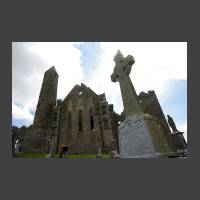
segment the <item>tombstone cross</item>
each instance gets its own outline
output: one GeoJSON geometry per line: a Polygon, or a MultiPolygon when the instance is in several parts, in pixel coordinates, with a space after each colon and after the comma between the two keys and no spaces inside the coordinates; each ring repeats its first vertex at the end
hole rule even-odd
{"type": "Polygon", "coordinates": [[[133,85],[129,76],[130,72],[131,72],[132,66],[135,62],[133,56],[129,55],[126,57],[124,57],[120,51],[119,49],[118,51],[114,58],[115,64],[114,70],[112,75],[111,76],[111,81],[114,82],[119,82],[121,91],[124,108],[125,117],[127,117],[133,115],[139,115],[144,114],[143,110],[140,103],[133,85]]]}

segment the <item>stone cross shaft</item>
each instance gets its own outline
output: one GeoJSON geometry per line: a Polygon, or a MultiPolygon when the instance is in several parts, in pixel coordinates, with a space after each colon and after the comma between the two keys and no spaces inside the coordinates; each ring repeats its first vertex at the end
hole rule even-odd
{"type": "Polygon", "coordinates": [[[132,66],[135,62],[133,56],[129,55],[127,57],[123,57],[119,49],[118,51],[114,58],[115,64],[114,70],[112,75],[111,76],[111,81],[114,82],[119,82],[121,91],[124,108],[125,117],[127,117],[133,115],[140,115],[144,114],[143,110],[140,103],[135,90],[132,83],[130,78],[129,75],[131,71],[132,66]]]}

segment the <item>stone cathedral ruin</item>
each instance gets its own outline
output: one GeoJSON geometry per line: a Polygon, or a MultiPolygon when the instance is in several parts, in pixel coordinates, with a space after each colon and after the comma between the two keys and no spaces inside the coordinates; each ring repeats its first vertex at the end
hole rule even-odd
{"type": "Polygon", "coordinates": [[[116,151],[120,154],[122,158],[135,157],[178,157],[187,153],[187,145],[183,136],[183,132],[178,131],[172,118],[168,115],[168,123],[165,117],[157,97],[154,91],[142,92],[138,95],[136,93],[129,76],[132,66],[135,61],[133,57],[129,55],[124,58],[119,50],[114,58],[115,66],[111,79],[114,82],[119,82],[124,106],[124,110],[120,115],[115,112],[112,104],[108,104],[105,93],[98,95],[91,89],[84,84],[74,86],[64,100],[57,99],[57,88],[59,76],[54,66],[45,72],[39,96],[33,124],[28,127],[23,126],[22,128],[12,127],[12,150],[15,151],[16,142],[20,141],[20,151],[24,152],[39,153],[58,153],[60,145],[65,144],[71,144],[70,154],[98,154],[100,148],[102,153],[108,153],[112,151],[116,151]],[[140,121],[140,125],[135,125],[140,121]]]}

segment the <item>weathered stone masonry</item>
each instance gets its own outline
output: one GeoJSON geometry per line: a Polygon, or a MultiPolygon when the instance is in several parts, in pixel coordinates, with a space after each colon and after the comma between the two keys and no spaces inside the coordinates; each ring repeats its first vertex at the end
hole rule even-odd
{"type": "MultiPolygon", "coordinates": [[[[21,146],[21,151],[49,153],[54,152],[59,152],[59,146],[62,144],[71,144],[70,153],[98,153],[98,149],[101,148],[102,152],[108,152],[114,150],[119,151],[117,130],[120,122],[124,121],[124,112],[120,115],[114,112],[113,105],[108,103],[106,99],[105,93],[98,95],[88,87],[82,83],[81,85],[75,85],[73,89],[69,93],[64,100],[57,100],[57,95],[58,75],[54,66],[45,72],[41,89],[34,119],[33,125],[21,128],[13,127],[12,147],[13,149],[16,138],[19,138],[21,146]]],[[[157,119],[164,130],[174,151],[178,149],[185,149],[185,145],[183,136],[173,135],[171,132],[158,100],[154,91],[150,91],[147,93],[141,92],[138,96],[138,101],[140,101],[142,108],[144,112],[151,115],[157,119]]]]}
{"type": "Polygon", "coordinates": [[[63,101],[57,99],[57,93],[58,75],[54,67],[51,67],[47,72],[46,70],[44,77],[39,97],[33,125],[27,128],[24,128],[23,134],[19,134],[22,129],[13,129],[17,135],[21,135],[21,150],[31,152],[41,152],[45,153],[54,152],[58,152],[60,144],[71,144],[70,153],[97,153],[99,148],[104,152],[108,152],[114,150],[118,150],[117,132],[118,122],[122,117],[113,111],[113,106],[106,101],[105,93],[98,95],[88,87],[83,84],[75,86],[63,101]]]}

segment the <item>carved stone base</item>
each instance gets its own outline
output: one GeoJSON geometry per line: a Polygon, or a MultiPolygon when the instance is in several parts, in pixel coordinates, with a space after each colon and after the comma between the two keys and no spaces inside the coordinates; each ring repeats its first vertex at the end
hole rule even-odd
{"type": "Polygon", "coordinates": [[[169,157],[167,156],[173,154],[168,143],[164,134],[163,127],[160,126],[158,122],[154,118],[149,115],[136,116],[132,115],[134,116],[127,117],[121,124],[118,129],[119,143],[120,154],[120,158],[148,158],[169,157]]]}

